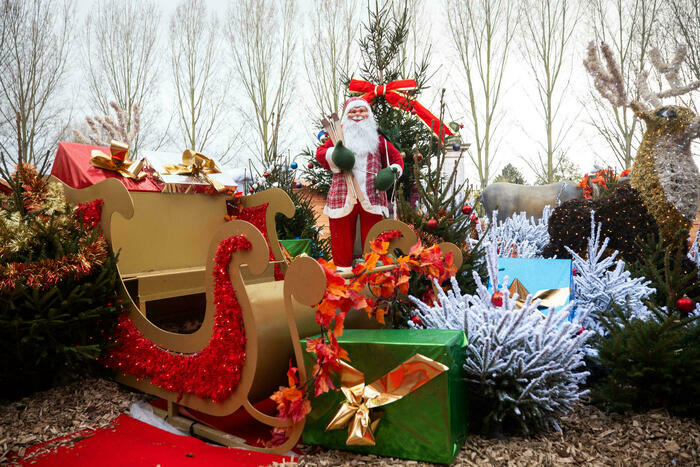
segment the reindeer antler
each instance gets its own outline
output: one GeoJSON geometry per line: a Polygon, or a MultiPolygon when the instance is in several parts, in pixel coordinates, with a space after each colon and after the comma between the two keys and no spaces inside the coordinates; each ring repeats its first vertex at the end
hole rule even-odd
{"type": "Polygon", "coordinates": [[[586,69],[594,77],[594,84],[599,93],[608,100],[615,106],[628,106],[627,97],[619,67],[609,46],[605,43],[601,43],[601,50],[607,66],[607,71],[599,57],[595,44],[592,40],[587,47],[587,57],[583,62],[586,69]]]}
{"type": "Polygon", "coordinates": [[[677,47],[673,58],[670,63],[666,63],[661,54],[658,48],[653,48],[649,53],[650,59],[652,64],[657,71],[664,76],[671,88],[657,93],[652,93],[647,83],[649,71],[641,71],[637,78],[637,84],[641,97],[650,103],[653,107],[659,107],[663,105],[661,99],[669,97],[676,97],[692,91],[700,87],[700,80],[691,83],[685,86],[681,86],[679,75],[680,66],[684,62],[687,51],[686,45],[683,44],[677,47]]]}

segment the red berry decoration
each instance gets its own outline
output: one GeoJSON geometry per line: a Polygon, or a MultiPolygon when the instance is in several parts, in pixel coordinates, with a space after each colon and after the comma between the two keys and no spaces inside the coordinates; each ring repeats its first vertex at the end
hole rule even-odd
{"type": "Polygon", "coordinates": [[[412,322],[416,325],[420,326],[424,326],[421,319],[417,316],[413,316],[411,319],[412,322]]]}
{"type": "Polygon", "coordinates": [[[414,160],[418,162],[421,162],[423,159],[423,155],[420,153],[416,153],[414,156],[414,160]]]}
{"type": "Polygon", "coordinates": [[[255,190],[252,188],[251,187],[249,191],[251,194],[254,193],[255,190]]]}
{"type": "Polygon", "coordinates": [[[581,327],[577,332],[576,334],[577,336],[584,332],[585,330],[585,328],[581,327]]]}
{"type": "Polygon", "coordinates": [[[437,220],[433,219],[429,219],[427,223],[427,227],[432,230],[436,229],[438,225],[438,224],[437,220]]]}
{"type": "Polygon", "coordinates": [[[575,276],[579,276],[579,272],[578,272],[577,268],[573,268],[572,271],[572,275],[575,276]]]}
{"type": "Polygon", "coordinates": [[[309,169],[313,168],[313,163],[311,162],[310,161],[307,165],[307,166],[309,169]]]}
{"type": "Polygon", "coordinates": [[[500,308],[503,304],[503,293],[501,292],[494,292],[492,295],[491,299],[491,303],[495,306],[500,308]]]}
{"type": "Polygon", "coordinates": [[[476,214],[472,214],[471,219],[470,217],[471,221],[476,221],[478,220],[478,216],[476,214]]]}
{"type": "Polygon", "coordinates": [[[470,205],[465,205],[461,208],[462,210],[462,212],[466,215],[468,215],[472,213],[473,209],[470,205]]]}
{"type": "Polygon", "coordinates": [[[695,302],[691,299],[687,297],[682,297],[677,300],[676,303],[678,310],[684,313],[689,313],[695,309],[695,302]]]}
{"type": "Polygon", "coordinates": [[[270,173],[268,172],[266,172],[262,175],[266,178],[268,178],[270,175],[270,173]]]}

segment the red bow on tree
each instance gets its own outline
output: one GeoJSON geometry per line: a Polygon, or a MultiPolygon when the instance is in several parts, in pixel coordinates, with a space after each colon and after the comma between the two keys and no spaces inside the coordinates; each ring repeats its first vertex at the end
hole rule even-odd
{"type": "Polygon", "coordinates": [[[442,133],[443,135],[452,136],[452,132],[446,125],[442,124],[442,130],[439,119],[417,101],[406,94],[407,91],[416,90],[417,84],[415,80],[400,80],[392,81],[384,85],[376,85],[367,81],[352,79],[349,85],[349,92],[353,94],[361,94],[361,97],[369,103],[377,97],[383,96],[390,105],[408,112],[414,112],[438,137],[442,133]]]}

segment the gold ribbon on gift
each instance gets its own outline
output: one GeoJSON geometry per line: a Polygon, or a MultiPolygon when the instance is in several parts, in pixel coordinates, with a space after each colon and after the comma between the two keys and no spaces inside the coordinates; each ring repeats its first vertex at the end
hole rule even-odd
{"type": "Polygon", "coordinates": [[[221,171],[213,160],[193,150],[188,149],[183,152],[182,158],[183,164],[172,164],[162,167],[166,174],[177,175],[188,175],[196,179],[204,179],[219,192],[227,190],[225,185],[209,176],[210,174],[221,173],[221,171]]]}
{"type": "Polygon", "coordinates": [[[402,398],[449,369],[443,364],[417,353],[370,385],[365,385],[364,374],[341,360],[340,380],[341,390],[347,398],[326,428],[326,431],[340,429],[348,425],[347,445],[375,445],[374,432],[381,418],[371,419],[370,414],[372,409],[392,403],[402,398]]]}
{"type": "MultiPolygon", "coordinates": [[[[564,305],[570,296],[570,288],[547,289],[538,290],[533,296],[532,301],[539,299],[541,300],[539,307],[554,308],[564,305]]],[[[518,298],[516,301],[516,307],[521,308],[525,305],[525,300],[530,293],[518,279],[516,278],[511,284],[509,288],[510,295],[513,296],[514,292],[518,294],[518,298]]]]}
{"type": "Polygon", "coordinates": [[[106,170],[115,171],[125,177],[138,180],[146,176],[141,170],[145,161],[142,160],[132,167],[133,162],[126,159],[129,147],[128,144],[118,141],[112,140],[110,144],[110,156],[99,150],[91,150],[90,164],[96,167],[106,170]]]}

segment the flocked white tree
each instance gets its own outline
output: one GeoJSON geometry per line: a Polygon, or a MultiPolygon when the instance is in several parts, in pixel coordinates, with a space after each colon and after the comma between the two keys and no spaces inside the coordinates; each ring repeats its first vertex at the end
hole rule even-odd
{"type": "MultiPolygon", "coordinates": [[[[476,225],[480,240],[486,234],[490,242],[496,245],[498,256],[503,257],[509,257],[513,256],[523,258],[541,257],[541,252],[549,242],[548,224],[551,213],[550,206],[545,206],[541,218],[537,220],[533,217],[528,218],[526,212],[515,213],[510,217],[501,222],[497,220],[498,211],[492,212],[492,218],[489,230],[481,229],[481,222],[476,225]]],[[[473,240],[475,244],[478,240],[473,240]]]]}
{"type": "MultiPolygon", "coordinates": [[[[471,387],[486,410],[484,417],[485,429],[491,429],[515,421],[524,432],[553,428],[559,429],[557,419],[571,410],[572,406],[588,391],[579,389],[589,372],[578,370],[584,365],[584,345],[593,332],[581,329],[580,323],[567,321],[571,304],[557,312],[550,312],[545,319],[537,310],[538,300],[532,303],[532,297],[528,295],[522,308],[516,306],[517,294],[510,296],[507,287],[507,277],[501,287],[503,298],[500,307],[493,303],[491,294],[483,284],[478,275],[474,273],[477,289],[476,295],[462,295],[456,282],[452,279],[452,290],[445,292],[439,289],[438,300],[432,307],[410,297],[417,308],[414,313],[426,328],[464,329],[469,339],[465,368],[471,387]]],[[[490,244],[485,247],[487,267],[492,284],[499,284],[496,245],[490,244]]],[[[411,321],[409,325],[416,327],[421,326],[411,321]]],[[[580,318],[588,318],[585,312],[580,318]]]]}
{"type": "Polygon", "coordinates": [[[578,306],[586,309],[591,308],[587,319],[582,320],[582,325],[587,328],[600,333],[601,329],[598,320],[598,315],[610,309],[613,303],[621,307],[627,306],[631,316],[643,319],[649,316],[649,311],[642,301],[655,293],[655,289],[648,287],[650,281],[637,277],[632,277],[623,260],[616,260],[618,250],[609,255],[605,252],[610,239],[605,238],[601,245],[600,238],[602,224],[598,224],[596,229],[595,213],[591,211],[591,234],[589,238],[586,259],[583,258],[567,247],[566,248],[572,256],[573,266],[577,271],[574,277],[575,289],[575,301],[578,306]]]}

